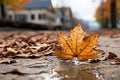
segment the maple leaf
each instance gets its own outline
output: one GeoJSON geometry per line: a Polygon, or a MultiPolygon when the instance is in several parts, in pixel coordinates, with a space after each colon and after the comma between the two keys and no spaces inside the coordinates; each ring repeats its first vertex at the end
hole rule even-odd
{"type": "Polygon", "coordinates": [[[83,61],[90,59],[94,59],[98,58],[98,57],[101,53],[101,51],[93,49],[98,45],[98,43],[97,38],[98,40],[98,34],[92,35],[86,39],[84,39],[86,35],[86,32],[83,31],[81,26],[80,23],[78,25],[74,27],[75,28],[71,30],[70,33],[69,38],[65,33],[58,31],[58,44],[63,48],[59,50],[55,50],[54,52],[57,57],[63,60],[70,60],[74,58],[75,57],[79,58],[78,59],[78,60],[83,61]]]}

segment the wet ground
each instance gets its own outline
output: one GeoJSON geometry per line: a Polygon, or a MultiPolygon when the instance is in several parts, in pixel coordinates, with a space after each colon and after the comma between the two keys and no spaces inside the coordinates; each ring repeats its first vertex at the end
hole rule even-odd
{"type": "MultiPolygon", "coordinates": [[[[34,59],[24,58],[14,58],[19,61],[17,62],[19,63],[5,64],[0,64],[0,80],[120,80],[120,65],[112,65],[110,64],[111,60],[103,61],[101,61],[97,63],[80,62],[74,63],[74,61],[64,61],[60,60],[54,56],[49,55],[51,56],[46,56],[39,58],[34,59]]],[[[114,38],[113,38],[106,36],[101,36],[99,39],[99,45],[98,49],[104,50],[106,54],[107,56],[108,54],[108,52],[113,52],[120,56],[120,37],[114,38]]]]}

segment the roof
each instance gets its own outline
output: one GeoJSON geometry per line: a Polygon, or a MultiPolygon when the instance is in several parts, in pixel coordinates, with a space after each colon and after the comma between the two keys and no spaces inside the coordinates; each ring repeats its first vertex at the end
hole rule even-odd
{"type": "Polygon", "coordinates": [[[23,7],[25,8],[49,8],[51,5],[51,0],[32,0],[32,2],[28,3],[23,7]]]}

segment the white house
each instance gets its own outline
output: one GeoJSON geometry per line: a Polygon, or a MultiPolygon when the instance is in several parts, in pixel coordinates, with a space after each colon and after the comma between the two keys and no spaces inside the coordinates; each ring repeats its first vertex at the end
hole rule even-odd
{"type": "Polygon", "coordinates": [[[35,23],[36,24],[47,25],[51,27],[52,28],[51,26],[56,26],[57,24],[61,24],[61,22],[56,19],[54,15],[54,11],[52,7],[51,0],[32,0],[32,1],[31,3],[27,3],[23,9],[21,10],[14,11],[11,9],[10,8],[7,12],[8,16],[7,15],[8,19],[13,20],[27,22],[35,23]]]}
{"type": "Polygon", "coordinates": [[[32,2],[26,4],[24,8],[20,10],[15,11],[11,9],[10,8],[7,12],[7,18],[14,21],[15,19],[15,21],[19,21],[28,22],[36,24],[44,25],[49,27],[49,29],[54,29],[55,27],[59,28],[60,27],[63,29],[70,29],[72,27],[73,21],[71,9],[69,7],[57,8],[53,8],[51,2],[51,0],[32,0],[32,2]]]}

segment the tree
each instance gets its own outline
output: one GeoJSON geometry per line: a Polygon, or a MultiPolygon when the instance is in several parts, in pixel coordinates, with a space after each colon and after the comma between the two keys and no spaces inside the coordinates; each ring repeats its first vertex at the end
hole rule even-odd
{"type": "Polygon", "coordinates": [[[120,0],[117,0],[117,12],[116,10],[117,14],[116,12],[117,19],[117,23],[120,23],[120,0]]]}
{"type": "Polygon", "coordinates": [[[116,26],[117,22],[117,21],[116,17],[120,15],[120,10],[119,12],[120,8],[120,4],[119,6],[120,2],[120,0],[107,0],[107,1],[101,4],[96,11],[96,12],[95,16],[97,21],[101,24],[102,24],[103,27],[106,28],[108,27],[108,24],[111,24],[111,28],[117,28],[117,24],[116,26]]]}
{"type": "Polygon", "coordinates": [[[117,27],[116,24],[116,0],[111,0],[111,5],[110,3],[111,11],[111,26],[112,28],[116,28],[117,27]]]}
{"type": "Polygon", "coordinates": [[[117,8],[117,16],[120,16],[120,0],[117,0],[117,4],[116,2],[117,8]]]}
{"type": "Polygon", "coordinates": [[[1,14],[2,19],[5,19],[6,17],[5,5],[10,5],[12,8],[13,9],[15,10],[23,8],[24,4],[31,1],[32,0],[0,0],[1,14]]]}
{"type": "Polygon", "coordinates": [[[101,2],[101,4],[96,11],[95,18],[96,16],[96,21],[99,22],[102,26],[102,28],[106,28],[108,25],[108,24],[110,17],[110,9],[109,4],[110,6],[110,0],[106,1],[108,2],[101,2]]]}
{"type": "Polygon", "coordinates": [[[5,9],[5,5],[11,2],[9,1],[11,0],[1,0],[0,3],[1,13],[1,17],[4,18],[6,17],[5,9]]]}

